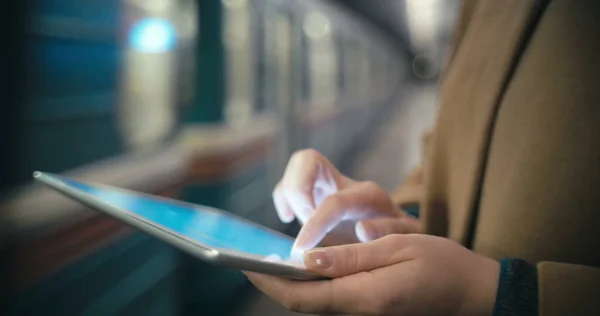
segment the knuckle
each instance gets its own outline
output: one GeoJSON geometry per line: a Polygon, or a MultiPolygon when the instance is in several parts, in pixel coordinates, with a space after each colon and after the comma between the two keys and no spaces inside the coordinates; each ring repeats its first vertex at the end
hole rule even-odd
{"type": "Polygon", "coordinates": [[[313,184],[311,183],[303,183],[296,188],[296,191],[301,194],[305,197],[311,196],[313,191],[313,184]]]}
{"type": "Polygon", "coordinates": [[[363,182],[364,186],[371,189],[374,189],[379,187],[374,181],[368,180],[363,182]]]}
{"type": "Polygon", "coordinates": [[[329,196],[323,201],[321,209],[324,210],[336,211],[341,209],[343,206],[343,198],[338,194],[334,194],[329,196]]]}
{"type": "Polygon", "coordinates": [[[348,247],[344,247],[344,251],[342,255],[345,257],[338,261],[340,261],[344,262],[345,267],[343,268],[347,271],[357,272],[360,268],[360,261],[358,249],[355,246],[351,245],[346,246],[348,247]]]}
{"type": "Polygon", "coordinates": [[[280,194],[284,196],[290,196],[294,198],[303,200],[308,199],[312,196],[313,186],[311,183],[288,183],[280,182],[276,188],[274,189],[273,194],[280,194]]]}
{"type": "Polygon", "coordinates": [[[376,183],[372,181],[363,181],[362,184],[363,189],[373,194],[377,194],[381,192],[382,191],[379,185],[376,183]]]}
{"type": "Polygon", "coordinates": [[[307,149],[303,149],[295,151],[292,155],[290,159],[292,161],[297,161],[318,159],[322,156],[321,155],[318,151],[314,149],[309,148],[307,149]]]}
{"type": "Polygon", "coordinates": [[[396,246],[402,242],[406,237],[404,235],[398,234],[390,234],[381,238],[382,242],[392,247],[396,246]]]}
{"type": "Polygon", "coordinates": [[[378,205],[385,208],[390,208],[390,209],[394,207],[392,202],[388,194],[376,183],[372,181],[366,181],[361,183],[362,187],[362,190],[367,198],[378,205]]]}

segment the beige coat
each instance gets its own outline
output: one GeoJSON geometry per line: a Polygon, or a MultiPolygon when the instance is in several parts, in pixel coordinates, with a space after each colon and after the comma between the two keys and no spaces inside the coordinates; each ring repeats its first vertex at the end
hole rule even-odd
{"type": "Polygon", "coordinates": [[[440,106],[435,130],[425,143],[425,161],[393,195],[398,204],[419,203],[425,233],[449,237],[491,258],[517,257],[538,265],[540,315],[600,315],[600,0],[570,0],[472,0],[466,2],[458,32],[456,48],[444,76],[440,97],[440,106]]]}

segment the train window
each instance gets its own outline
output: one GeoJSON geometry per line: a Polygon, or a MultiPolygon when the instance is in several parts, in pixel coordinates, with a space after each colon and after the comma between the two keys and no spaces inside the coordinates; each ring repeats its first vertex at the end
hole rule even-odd
{"type": "Polygon", "coordinates": [[[359,69],[359,84],[358,88],[359,94],[359,99],[361,104],[367,104],[370,99],[370,91],[371,61],[370,48],[367,42],[361,42],[359,48],[359,57],[358,61],[359,69]]]}
{"type": "Polygon", "coordinates": [[[128,25],[126,25],[127,33],[125,41],[124,65],[121,75],[121,82],[120,123],[125,142],[131,150],[135,150],[153,146],[163,141],[174,131],[177,121],[177,113],[174,103],[175,79],[177,75],[177,69],[174,65],[177,36],[177,31],[173,21],[177,6],[173,5],[158,6],[131,0],[127,2],[126,10],[128,25]]]}
{"type": "Polygon", "coordinates": [[[373,50],[372,59],[372,82],[374,97],[375,102],[381,102],[385,87],[384,77],[385,73],[384,63],[385,61],[384,56],[381,51],[377,50],[373,50]]]}
{"type": "Polygon", "coordinates": [[[390,65],[389,56],[387,53],[383,53],[382,56],[381,63],[381,67],[382,75],[380,79],[381,81],[382,89],[384,97],[388,96],[390,92],[391,83],[391,79],[390,72],[393,72],[394,70],[390,65]]]}
{"type": "Polygon", "coordinates": [[[295,95],[297,82],[295,78],[293,58],[296,54],[293,50],[295,44],[294,15],[289,11],[289,7],[276,2],[268,4],[264,10],[265,16],[264,20],[265,50],[263,65],[264,71],[261,77],[265,106],[268,110],[276,113],[279,118],[278,127],[278,136],[271,149],[273,154],[269,156],[269,180],[273,185],[277,182],[294,147],[293,141],[299,137],[294,133],[295,95]]]}
{"type": "Polygon", "coordinates": [[[310,98],[311,103],[320,107],[332,107],[335,101],[338,82],[337,63],[337,52],[335,40],[330,22],[326,16],[318,12],[314,12],[307,15],[303,22],[303,30],[308,42],[308,55],[310,83],[310,98]]]}
{"type": "Polygon", "coordinates": [[[263,47],[264,50],[260,56],[261,69],[260,84],[260,94],[256,97],[261,97],[260,101],[264,103],[263,107],[271,111],[276,111],[283,115],[292,109],[294,83],[293,78],[293,41],[294,37],[293,24],[293,17],[276,7],[267,7],[264,11],[263,27],[262,34],[264,34],[263,47]]]}
{"type": "Polygon", "coordinates": [[[345,87],[346,87],[345,92],[348,100],[353,104],[359,103],[360,89],[360,67],[359,69],[360,61],[360,53],[358,44],[355,40],[347,39],[345,47],[344,65],[345,71],[346,82],[345,87]]]}
{"type": "Polygon", "coordinates": [[[81,166],[92,161],[112,156],[122,152],[121,140],[116,125],[115,113],[119,96],[117,92],[121,59],[118,35],[118,19],[120,11],[120,0],[89,1],[26,1],[25,5],[14,5],[20,1],[6,1],[11,17],[7,30],[8,47],[2,52],[6,63],[8,56],[18,57],[18,63],[9,63],[10,85],[19,89],[11,99],[11,90],[2,96],[16,103],[9,105],[7,111],[3,109],[3,115],[9,115],[6,127],[21,132],[17,144],[5,152],[16,159],[18,163],[11,165],[10,176],[15,182],[22,183],[31,179],[30,170],[47,170],[51,172],[60,172],[81,166]]]}
{"type": "Polygon", "coordinates": [[[223,40],[225,48],[226,67],[226,87],[227,93],[224,112],[226,121],[231,124],[245,124],[253,115],[253,97],[254,86],[253,81],[254,71],[253,64],[252,27],[252,11],[251,4],[246,0],[222,0],[224,7],[224,21],[223,40]]]}
{"type": "Polygon", "coordinates": [[[280,109],[286,112],[290,111],[292,104],[292,66],[292,24],[289,16],[278,14],[275,17],[275,29],[276,34],[275,41],[275,56],[277,63],[276,74],[277,72],[277,78],[276,82],[277,86],[277,103],[280,109]]]}
{"type": "Polygon", "coordinates": [[[178,9],[176,21],[178,30],[177,61],[178,70],[177,83],[176,103],[180,108],[190,106],[194,99],[196,83],[195,78],[197,68],[196,63],[198,27],[198,23],[197,19],[198,13],[197,4],[195,0],[186,0],[180,1],[180,5],[178,9]]]}
{"type": "Polygon", "coordinates": [[[337,67],[338,80],[338,84],[337,88],[339,94],[343,94],[346,91],[347,79],[345,76],[345,65],[347,57],[345,53],[345,46],[344,48],[345,41],[345,37],[341,35],[336,36],[336,41],[335,43],[338,56],[337,67]]]}

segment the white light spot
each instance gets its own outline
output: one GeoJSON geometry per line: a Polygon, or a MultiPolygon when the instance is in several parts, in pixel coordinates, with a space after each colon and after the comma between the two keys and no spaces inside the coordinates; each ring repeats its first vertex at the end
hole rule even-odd
{"type": "Polygon", "coordinates": [[[162,19],[150,18],[148,19],[143,19],[134,25],[131,31],[129,39],[131,47],[136,50],[147,53],[161,53],[171,50],[175,44],[176,38],[176,31],[171,23],[162,19]]]}

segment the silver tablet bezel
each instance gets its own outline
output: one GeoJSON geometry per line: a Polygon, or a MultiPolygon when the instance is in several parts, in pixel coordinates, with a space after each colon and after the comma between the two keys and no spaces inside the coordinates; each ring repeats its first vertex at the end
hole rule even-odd
{"type": "Polygon", "coordinates": [[[155,199],[186,206],[197,210],[201,209],[211,212],[219,212],[236,219],[254,225],[285,238],[291,239],[290,237],[268,228],[257,224],[235,215],[215,208],[189,203],[106,185],[81,181],[62,176],[36,171],[33,175],[34,179],[47,186],[93,209],[97,210],[165,242],[202,260],[219,266],[246,271],[250,271],[267,274],[298,280],[313,280],[324,279],[324,277],[315,274],[302,267],[275,261],[267,261],[264,257],[232,250],[213,247],[199,242],[155,224],[128,210],[105,202],[93,195],[70,186],[59,180],[62,178],[110,190],[149,197],[155,199]]]}

